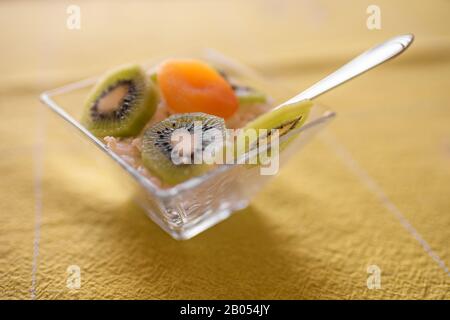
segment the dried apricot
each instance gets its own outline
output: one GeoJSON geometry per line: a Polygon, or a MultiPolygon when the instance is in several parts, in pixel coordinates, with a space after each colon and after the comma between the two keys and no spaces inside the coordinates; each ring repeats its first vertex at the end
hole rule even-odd
{"type": "Polygon", "coordinates": [[[233,115],[238,109],[238,100],[233,90],[230,85],[214,68],[203,62],[195,60],[167,60],[161,67],[158,72],[158,82],[163,97],[169,109],[176,113],[183,113],[202,112],[218,116],[226,119],[233,115]]]}

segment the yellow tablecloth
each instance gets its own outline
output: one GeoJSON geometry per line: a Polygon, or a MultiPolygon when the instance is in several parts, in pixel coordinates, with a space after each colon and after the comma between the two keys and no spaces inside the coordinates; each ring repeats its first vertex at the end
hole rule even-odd
{"type": "Polygon", "coordinates": [[[369,30],[366,26],[368,1],[192,1],[57,1],[4,1],[0,3],[1,76],[0,83],[0,297],[9,299],[100,298],[131,298],[166,299],[170,298],[353,299],[450,298],[450,231],[450,30],[448,22],[449,1],[376,1],[381,10],[381,30],[369,30]],[[313,83],[361,51],[391,36],[408,32],[416,33],[416,42],[405,55],[318,99],[338,112],[338,117],[325,133],[300,152],[252,202],[249,208],[189,241],[178,243],[163,232],[131,201],[129,192],[91,154],[87,155],[76,136],[38,103],[38,92],[102,72],[112,66],[129,61],[143,61],[152,56],[206,47],[216,48],[249,64],[299,90],[313,83]],[[67,8],[72,3],[81,8],[81,30],[71,30],[66,27],[67,8]],[[81,288],[67,288],[67,268],[72,265],[80,266],[81,288]],[[381,271],[381,289],[369,289],[367,267],[375,264],[381,271]]]}

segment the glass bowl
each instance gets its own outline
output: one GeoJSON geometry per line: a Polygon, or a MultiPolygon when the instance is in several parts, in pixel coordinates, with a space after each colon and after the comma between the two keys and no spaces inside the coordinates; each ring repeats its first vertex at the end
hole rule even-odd
{"type": "MultiPolygon", "coordinates": [[[[123,171],[118,177],[122,182],[129,184],[133,188],[136,202],[140,205],[151,219],[174,238],[180,240],[188,239],[196,235],[228,217],[234,212],[246,207],[251,199],[274,175],[262,175],[258,166],[238,165],[222,165],[211,171],[201,176],[193,178],[170,188],[161,188],[154,184],[107,147],[103,141],[97,138],[79,123],[84,101],[86,96],[98,78],[94,77],[44,92],[40,96],[42,102],[73,127],[80,131],[83,137],[93,143],[99,150],[107,155],[113,163],[116,171],[123,171]]],[[[193,55],[215,66],[243,83],[257,88],[267,93],[274,98],[276,104],[281,103],[295,94],[275,81],[269,81],[252,69],[233,60],[214,50],[206,50],[200,54],[193,55]]],[[[334,118],[335,112],[327,111],[323,106],[314,105],[306,123],[301,127],[280,138],[280,143],[294,135],[294,140],[280,152],[279,161],[280,170],[286,161],[306,143],[321,129],[334,118]]],[[[153,66],[168,57],[148,61],[142,64],[149,74],[153,66]]]]}

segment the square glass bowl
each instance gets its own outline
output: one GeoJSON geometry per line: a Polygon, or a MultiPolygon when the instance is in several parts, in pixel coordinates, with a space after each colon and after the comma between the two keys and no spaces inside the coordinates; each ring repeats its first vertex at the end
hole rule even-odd
{"type": "MultiPolygon", "coordinates": [[[[248,206],[250,200],[274,175],[261,175],[259,166],[233,165],[222,165],[200,177],[196,177],[170,188],[160,188],[142,175],[119,156],[106,147],[102,140],[97,138],[79,123],[85,98],[98,78],[94,77],[41,93],[40,97],[42,102],[52,110],[63,120],[79,131],[83,137],[98,147],[99,151],[105,153],[110,159],[117,171],[121,171],[125,173],[117,176],[124,183],[130,184],[134,191],[136,201],[145,211],[150,218],[174,238],[181,240],[188,239],[229,217],[232,213],[248,206]]],[[[237,62],[213,50],[206,50],[201,54],[187,56],[201,59],[213,65],[244,84],[258,88],[273,98],[276,105],[290,98],[294,93],[277,83],[261,76],[252,69],[237,62]]],[[[315,105],[304,125],[281,138],[280,143],[293,135],[297,136],[280,152],[279,163],[280,170],[288,159],[306,143],[336,115],[320,106],[315,105]]],[[[165,59],[154,59],[149,62],[141,65],[150,73],[153,66],[165,59]]]]}

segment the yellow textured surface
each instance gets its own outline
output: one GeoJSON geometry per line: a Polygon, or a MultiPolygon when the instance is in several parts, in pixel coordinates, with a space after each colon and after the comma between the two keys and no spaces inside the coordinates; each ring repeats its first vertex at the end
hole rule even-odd
{"type": "Polygon", "coordinates": [[[0,298],[14,299],[95,298],[216,298],[435,299],[450,298],[450,250],[450,30],[448,22],[450,3],[444,0],[426,1],[376,1],[382,12],[382,30],[368,30],[366,8],[372,1],[192,1],[69,1],[4,1],[0,3],[1,76],[0,89],[0,298]],[[299,90],[308,86],[362,50],[391,36],[408,32],[416,33],[416,42],[405,55],[318,99],[337,111],[338,117],[325,133],[298,154],[252,202],[249,208],[187,242],[177,242],[165,234],[134,205],[126,188],[111,176],[96,152],[85,152],[85,144],[38,103],[38,92],[98,73],[112,66],[129,61],[143,61],[152,56],[205,47],[214,47],[253,66],[299,90]],[[79,4],[81,9],[81,30],[66,29],[66,9],[69,4],[79,4]],[[67,268],[70,264],[80,266],[82,274],[81,289],[66,289],[67,268]],[[381,289],[369,290],[366,285],[368,265],[377,264],[381,270],[381,289]]]}

